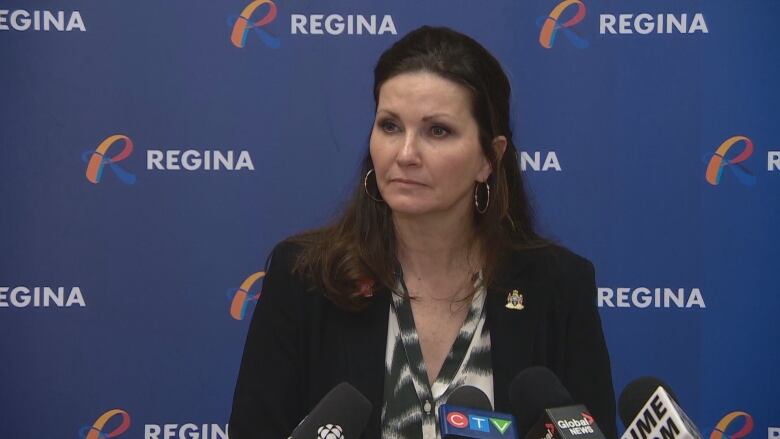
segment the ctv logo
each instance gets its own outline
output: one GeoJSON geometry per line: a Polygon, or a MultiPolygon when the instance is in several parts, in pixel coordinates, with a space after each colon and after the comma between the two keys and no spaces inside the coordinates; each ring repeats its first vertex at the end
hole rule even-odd
{"type": "Polygon", "coordinates": [[[260,271],[252,274],[243,281],[239,288],[235,288],[228,291],[228,298],[231,302],[230,311],[230,315],[236,320],[242,320],[245,318],[248,307],[259,299],[260,295],[259,290],[254,294],[249,293],[256,282],[265,276],[265,272],[260,271]]]}
{"type": "MultiPolygon", "coordinates": [[[[291,13],[289,17],[289,35],[379,35],[388,34],[397,35],[396,27],[392,16],[386,14],[381,16],[373,15],[350,14],[344,15],[335,13],[331,14],[308,14],[291,13]]],[[[237,48],[244,48],[247,44],[248,34],[253,31],[257,37],[265,46],[276,49],[281,46],[280,39],[267,28],[277,19],[279,11],[276,2],[272,0],[255,0],[245,6],[239,15],[228,16],[227,23],[231,30],[230,42],[237,48]]]]}
{"type": "Polygon", "coordinates": [[[745,412],[739,411],[735,411],[725,415],[716,425],[714,429],[710,435],[710,439],[739,439],[748,435],[753,429],[754,424],[752,416],[745,412]],[[741,418],[744,419],[742,425],[738,430],[735,428],[731,429],[733,433],[727,433],[727,432],[733,424],[738,425],[736,421],[741,418]]]}
{"type": "Polygon", "coordinates": [[[588,41],[580,36],[570,28],[579,23],[585,18],[586,10],[585,4],[579,0],[563,0],[550,12],[548,16],[542,16],[538,17],[536,23],[541,29],[539,36],[539,42],[543,48],[549,49],[553,47],[559,30],[561,30],[570,43],[577,48],[585,48],[589,45],[588,41]],[[562,22],[561,18],[565,11],[571,8],[575,11],[573,16],[562,22]]]}
{"type": "Polygon", "coordinates": [[[499,433],[504,434],[511,425],[511,421],[504,419],[482,416],[471,414],[467,415],[457,411],[449,412],[446,417],[448,424],[458,429],[466,429],[486,433],[491,433],[490,425],[492,425],[499,433]]]}

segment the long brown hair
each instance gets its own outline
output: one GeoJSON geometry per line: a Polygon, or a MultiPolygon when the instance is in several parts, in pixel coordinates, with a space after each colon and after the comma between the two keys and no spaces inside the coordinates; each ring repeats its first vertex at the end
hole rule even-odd
{"type": "MultiPolygon", "coordinates": [[[[374,70],[374,97],[377,104],[380,88],[387,80],[402,73],[426,71],[465,86],[471,92],[472,112],[478,124],[480,145],[493,170],[488,180],[490,187],[490,202],[485,213],[474,212],[477,240],[484,250],[483,280],[487,286],[492,284],[505,256],[513,250],[543,246],[547,243],[534,231],[531,208],[523,184],[510,125],[510,84],[498,61],[483,47],[472,38],[447,28],[423,26],[407,34],[382,54],[374,70]],[[502,158],[497,157],[491,141],[500,134],[507,138],[507,146],[502,158]]],[[[316,283],[334,303],[346,309],[361,309],[367,300],[359,292],[372,282],[375,288],[381,286],[394,290],[397,277],[396,238],[390,210],[386,203],[372,199],[366,191],[363,177],[374,167],[368,149],[362,167],[361,178],[357,181],[351,198],[338,218],[330,225],[295,236],[290,240],[302,246],[294,270],[316,283]]],[[[373,196],[378,195],[375,183],[369,186],[373,196]]]]}

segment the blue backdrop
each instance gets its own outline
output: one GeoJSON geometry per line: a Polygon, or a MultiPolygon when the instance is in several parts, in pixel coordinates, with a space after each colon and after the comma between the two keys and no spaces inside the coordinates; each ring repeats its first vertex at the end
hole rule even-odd
{"type": "Polygon", "coordinates": [[[270,0],[91,2],[0,1],[0,309],[0,438],[82,437],[223,438],[248,321],[262,279],[236,292],[247,277],[261,270],[272,245],[289,235],[322,224],[338,210],[356,180],[373,119],[372,68],[380,53],[403,34],[423,24],[445,25],[473,36],[498,57],[511,79],[515,137],[543,232],[593,261],[596,266],[600,309],[611,355],[617,395],[637,375],[655,375],[667,381],[706,436],[723,418],[727,436],[780,437],[778,288],[780,199],[780,51],[775,23],[780,3],[773,0],[536,0],[446,1],[270,0]],[[549,15],[553,32],[546,35],[541,27],[549,15]]]}

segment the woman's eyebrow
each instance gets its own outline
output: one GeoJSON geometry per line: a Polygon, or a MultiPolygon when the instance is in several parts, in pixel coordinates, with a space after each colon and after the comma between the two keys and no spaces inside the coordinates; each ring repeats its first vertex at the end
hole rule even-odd
{"type": "Polygon", "coordinates": [[[454,116],[448,113],[440,112],[425,116],[421,119],[424,121],[427,121],[434,118],[441,117],[450,118],[454,118],[454,116]]]}
{"type": "MultiPolygon", "coordinates": [[[[445,112],[438,112],[422,117],[422,121],[428,121],[437,117],[455,118],[455,116],[445,112]]],[[[386,113],[390,116],[394,118],[400,119],[397,113],[387,109],[379,108],[376,113],[386,113]]]]}

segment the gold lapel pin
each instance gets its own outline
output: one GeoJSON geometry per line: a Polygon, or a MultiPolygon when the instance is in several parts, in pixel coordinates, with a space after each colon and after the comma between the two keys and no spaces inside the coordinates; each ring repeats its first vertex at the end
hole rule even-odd
{"type": "Polygon", "coordinates": [[[524,310],[523,299],[523,295],[516,289],[507,295],[507,303],[505,306],[506,308],[516,310],[524,310]]]}

